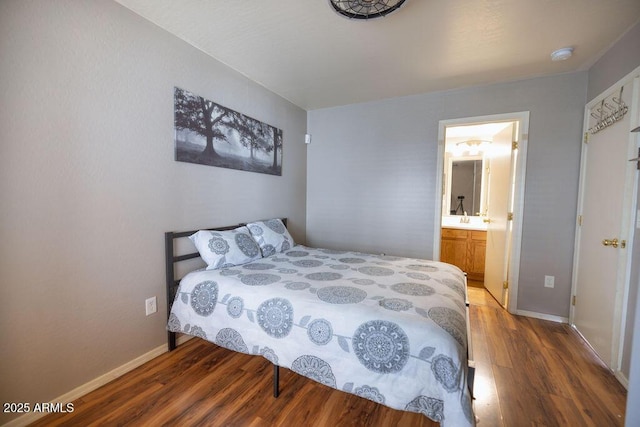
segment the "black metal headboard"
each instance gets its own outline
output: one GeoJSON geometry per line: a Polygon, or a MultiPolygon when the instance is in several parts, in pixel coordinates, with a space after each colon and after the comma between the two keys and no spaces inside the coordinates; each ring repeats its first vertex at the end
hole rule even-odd
{"type": "MultiPolygon", "coordinates": [[[[187,237],[195,233],[200,230],[223,231],[232,230],[242,226],[246,226],[246,222],[235,225],[222,227],[204,228],[193,230],[174,232],[165,232],[165,254],[166,276],[167,319],[169,318],[172,304],[176,295],[179,284],[181,278],[176,279],[175,274],[175,265],[180,262],[200,257],[197,251],[181,255],[175,255],[174,250],[174,240],[187,237]]],[[[176,348],[176,332],[168,332],[168,347],[170,352],[176,348]]],[[[287,226],[287,218],[281,218],[284,225],[287,226]]]]}

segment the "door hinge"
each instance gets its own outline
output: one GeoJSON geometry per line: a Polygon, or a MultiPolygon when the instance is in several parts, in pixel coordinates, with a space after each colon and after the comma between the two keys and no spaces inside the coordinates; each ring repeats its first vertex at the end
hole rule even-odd
{"type": "Polygon", "coordinates": [[[578,225],[581,226],[582,226],[583,218],[583,216],[582,215],[578,215],[578,225]]]}
{"type": "Polygon", "coordinates": [[[584,133],[583,142],[586,144],[588,144],[589,134],[590,133],[586,132],[584,133]]]}
{"type": "Polygon", "coordinates": [[[637,158],[629,159],[630,162],[637,162],[637,170],[640,170],[640,148],[638,148],[638,156],[637,158]]]}
{"type": "Polygon", "coordinates": [[[503,284],[503,289],[508,289],[508,285],[509,285],[508,281],[504,281],[503,284]]]}
{"type": "Polygon", "coordinates": [[[576,298],[575,294],[572,298],[572,305],[575,306],[576,304],[576,298]]]}
{"type": "Polygon", "coordinates": [[[512,221],[513,219],[513,214],[512,212],[508,212],[507,215],[507,219],[508,221],[512,221]]]}
{"type": "Polygon", "coordinates": [[[518,142],[516,141],[512,141],[512,150],[517,150],[519,146],[518,142]]]}

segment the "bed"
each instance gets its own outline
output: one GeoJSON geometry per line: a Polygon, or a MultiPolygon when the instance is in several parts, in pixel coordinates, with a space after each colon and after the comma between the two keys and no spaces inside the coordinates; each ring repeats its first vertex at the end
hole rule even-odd
{"type": "Polygon", "coordinates": [[[286,228],[286,220],[273,219],[267,221],[201,230],[165,233],[168,313],[168,350],[175,349],[177,333],[199,337],[231,350],[264,357],[274,365],[274,396],[278,396],[278,367],[283,367],[333,388],[357,395],[396,409],[421,413],[444,426],[475,426],[471,402],[474,367],[470,340],[465,275],[461,270],[450,264],[426,260],[315,248],[294,244],[286,228]],[[178,263],[202,256],[208,267],[195,269],[176,281],[178,263]],[[194,243],[198,251],[176,256],[176,240],[187,237],[194,243]],[[241,247],[240,257],[209,255],[222,251],[235,242],[241,247]]]}

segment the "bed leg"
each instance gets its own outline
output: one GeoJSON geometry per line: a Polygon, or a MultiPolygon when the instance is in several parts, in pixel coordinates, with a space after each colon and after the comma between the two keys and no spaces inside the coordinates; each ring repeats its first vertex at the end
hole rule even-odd
{"type": "Polygon", "coordinates": [[[174,332],[168,332],[168,351],[172,351],[177,347],[176,342],[176,333],[174,332]]]}
{"type": "Polygon", "coordinates": [[[472,400],[475,399],[474,392],[475,367],[475,362],[470,362],[468,367],[468,371],[467,382],[470,393],[472,400]]]}
{"type": "Polygon", "coordinates": [[[279,395],[279,366],[274,364],[273,367],[274,367],[273,376],[273,395],[276,399],[279,395]]]}

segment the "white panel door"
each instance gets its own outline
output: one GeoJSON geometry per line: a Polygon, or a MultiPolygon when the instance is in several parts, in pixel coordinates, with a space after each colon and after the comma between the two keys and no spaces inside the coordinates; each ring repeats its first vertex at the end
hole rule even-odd
{"type": "Polygon", "coordinates": [[[512,175],[512,157],[513,123],[493,137],[493,141],[488,154],[489,158],[489,179],[487,203],[487,234],[484,283],[485,287],[502,306],[506,304],[506,291],[503,285],[508,276],[509,254],[509,245],[511,238],[511,227],[507,217],[511,203],[512,175]]]}
{"type": "MultiPolygon", "coordinates": [[[[574,284],[575,305],[573,309],[572,323],[594,349],[602,360],[613,370],[619,370],[617,359],[622,306],[627,270],[628,248],[624,248],[622,241],[629,241],[630,196],[629,179],[633,184],[634,168],[628,160],[632,152],[633,137],[631,133],[631,118],[635,113],[630,111],[623,119],[588,137],[587,143],[583,143],[583,161],[581,175],[581,205],[579,209],[581,224],[578,228],[578,240],[574,284]]],[[[617,107],[612,97],[619,99],[619,89],[604,98],[606,104],[599,102],[587,109],[588,128],[595,127],[601,114],[608,114],[617,107]]],[[[637,79],[625,83],[621,99],[631,109],[633,92],[637,92],[637,79]]]]}

